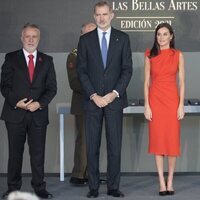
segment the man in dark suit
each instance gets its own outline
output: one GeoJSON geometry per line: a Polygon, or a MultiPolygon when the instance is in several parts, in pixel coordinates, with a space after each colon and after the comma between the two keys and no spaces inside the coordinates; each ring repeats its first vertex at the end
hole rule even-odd
{"type": "Polygon", "coordinates": [[[99,156],[103,118],[105,118],[105,122],[107,145],[107,194],[116,197],[122,197],[125,195],[119,190],[120,176],[121,144],[122,132],[123,108],[128,105],[127,100],[126,89],[131,78],[132,72],[132,61],[130,44],[128,35],[111,27],[111,22],[114,16],[111,5],[106,1],[99,1],[94,8],[94,18],[98,27],[94,30],[80,37],[78,48],[78,69],[79,77],[83,87],[85,95],[84,98],[84,104],[86,119],[86,138],[88,167],[89,191],[86,197],[90,198],[98,197],[99,179],[100,174],[99,169],[99,156]]]}
{"type": "MultiPolygon", "coordinates": [[[[77,185],[82,185],[87,184],[88,180],[87,175],[87,159],[86,152],[85,131],[84,117],[83,102],[83,90],[80,82],[78,77],[76,64],[77,62],[77,49],[73,49],[71,53],[68,55],[67,60],[66,66],[67,68],[68,78],[70,87],[73,91],[71,105],[71,112],[75,117],[75,121],[77,132],[74,155],[74,166],[72,171],[72,175],[70,179],[70,183],[77,185]]],[[[95,29],[96,25],[93,23],[87,23],[82,26],[81,31],[81,35],[82,35],[95,29]]]]}
{"type": "Polygon", "coordinates": [[[8,164],[8,171],[7,176],[8,190],[3,194],[2,198],[6,198],[11,191],[20,190],[22,183],[22,179],[21,175],[24,147],[24,145],[27,137],[29,148],[32,176],[31,184],[36,194],[42,198],[52,198],[52,195],[46,189],[46,184],[44,181],[44,168],[45,148],[45,144],[47,124],[49,123],[48,116],[48,105],[56,94],[57,90],[56,76],[53,61],[51,57],[38,51],[37,50],[40,38],[40,30],[35,24],[26,24],[22,30],[21,39],[23,46],[23,48],[14,52],[8,53],[5,57],[5,61],[2,66],[1,79],[1,92],[5,99],[1,117],[5,122],[8,134],[9,157],[8,164]]]}

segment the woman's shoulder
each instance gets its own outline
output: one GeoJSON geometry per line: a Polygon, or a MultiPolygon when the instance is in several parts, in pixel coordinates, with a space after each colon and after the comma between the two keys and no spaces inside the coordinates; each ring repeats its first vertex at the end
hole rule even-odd
{"type": "Polygon", "coordinates": [[[168,52],[169,54],[170,55],[179,57],[181,54],[182,56],[182,52],[178,49],[170,48],[168,52]]]}
{"type": "Polygon", "coordinates": [[[178,60],[182,58],[183,58],[183,54],[181,50],[177,49],[172,49],[173,53],[173,54],[178,60]]]}
{"type": "Polygon", "coordinates": [[[172,51],[173,51],[177,54],[182,54],[182,51],[178,49],[172,49],[172,51]]]}
{"type": "Polygon", "coordinates": [[[178,49],[176,49],[176,52],[179,59],[184,59],[184,56],[182,51],[178,49]]]}

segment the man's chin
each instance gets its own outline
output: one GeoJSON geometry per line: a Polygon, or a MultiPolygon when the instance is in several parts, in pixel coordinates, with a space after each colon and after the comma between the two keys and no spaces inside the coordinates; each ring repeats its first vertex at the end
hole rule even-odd
{"type": "Polygon", "coordinates": [[[99,25],[98,27],[102,30],[107,30],[109,26],[107,25],[99,25]]]}
{"type": "Polygon", "coordinates": [[[36,50],[35,46],[34,48],[25,48],[26,51],[30,53],[32,53],[36,50]]]}

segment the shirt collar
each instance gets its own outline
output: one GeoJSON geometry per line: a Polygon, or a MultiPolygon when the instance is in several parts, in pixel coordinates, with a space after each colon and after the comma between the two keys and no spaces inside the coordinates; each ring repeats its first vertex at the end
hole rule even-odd
{"type": "Polygon", "coordinates": [[[26,58],[31,54],[34,56],[34,60],[35,59],[37,54],[37,50],[36,50],[32,53],[27,52],[23,47],[23,52],[26,58]]]}
{"type": "Polygon", "coordinates": [[[98,27],[97,28],[98,33],[99,35],[104,33],[102,32],[106,32],[108,36],[109,34],[110,36],[111,30],[111,26],[105,31],[104,31],[98,27]]]}

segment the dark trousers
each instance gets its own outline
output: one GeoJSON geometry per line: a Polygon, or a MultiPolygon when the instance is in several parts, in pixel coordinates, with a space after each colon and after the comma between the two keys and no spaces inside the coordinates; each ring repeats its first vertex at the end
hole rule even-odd
{"type": "Polygon", "coordinates": [[[90,190],[99,188],[99,180],[100,176],[99,167],[99,160],[100,148],[102,131],[103,117],[105,120],[106,137],[107,145],[107,186],[108,190],[119,189],[120,177],[121,152],[122,130],[123,110],[111,110],[107,108],[100,109],[93,111],[86,111],[86,137],[88,168],[89,188],[90,190]]]}
{"type": "Polygon", "coordinates": [[[36,126],[32,118],[32,113],[27,111],[24,120],[20,123],[12,123],[6,122],[6,126],[8,134],[9,150],[8,170],[7,181],[8,185],[8,189],[13,190],[20,190],[22,183],[22,179],[21,175],[23,158],[24,146],[26,140],[26,136],[27,136],[29,148],[30,160],[31,164],[32,176],[31,184],[35,191],[38,191],[46,188],[46,184],[44,181],[44,168],[45,146],[46,130],[46,126],[36,126]]]}
{"type": "Polygon", "coordinates": [[[82,179],[87,177],[87,163],[86,146],[85,129],[85,119],[84,115],[75,115],[76,128],[77,134],[75,143],[74,160],[74,166],[72,172],[72,177],[80,178],[82,179]]]}

